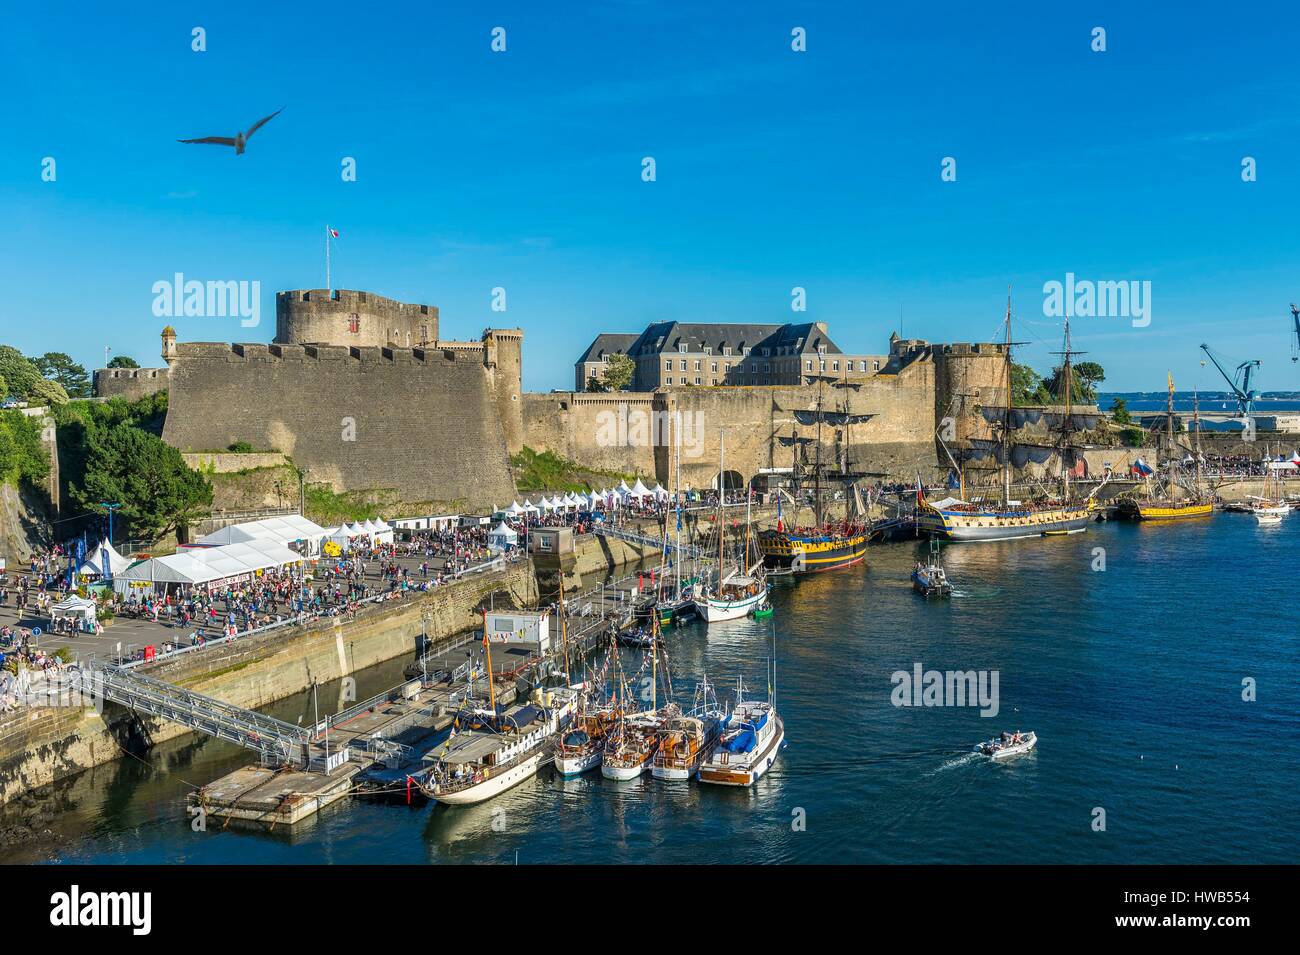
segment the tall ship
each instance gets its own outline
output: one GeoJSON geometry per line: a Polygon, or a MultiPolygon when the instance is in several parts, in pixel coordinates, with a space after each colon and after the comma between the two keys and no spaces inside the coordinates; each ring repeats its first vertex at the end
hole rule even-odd
{"type": "Polygon", "coordinates": [[[767,568],[797,574],[820,572],[854,565],[864,561],[871,527],[861,516],[860,500],[849,465],[849,430],[852,424],[868,421],[873,415],[851,413],[847,394],[860,387],[860,383],[849,381],[846,374],[841,380],[818,375],[818,401],[815,409],[796,412],[796,419],[802,423],[816,422],[816,437],[811,439],[792,435],[779,441],[793,447],[796,494],[802,495],[810,473],[812,480],[814,523],[810,526],[784,526],[779,496],[777,528],[758,534],[758,547],[767,568]],[[823,428],[826,424],[836,428],[839,483],[844,484],[847,513],[844,521],[828,522],[824,519],[823,486],[830,483],[822,460],[823,428]],[[844,398],[828,411],[824,398],[825,384],[829,380],[833,388],[844,392],[844,398]],[[807,461],[806,444],[811,440],[815,445],[815,457],[810,467],[807,461]]]}
{"type": "Polygon", "coordinates": [[[1206,491],[1202,477],[1202,455],[1200,445],[1199,401],[1194,395],[1193,426],[1196,445],[1194,482],[1190,488],[1184,486],[1181,473],[1181,449],[1175,441],[1174,422],[1174,383],[1171,372],[1168,376],[1168,400],[1164,446],[1166,461],[1164,466],[1165,478],[1158,489],[1148,486],[1145,493],[1126,496],[1117,503],[1116,516],[1130,520],[1168,522],[1208,517],[1213,514],[1213,499],[1206,491]]]}
{"type": "Polygon", "coordinates": [[[958,475],[959,497],[948,497],[935,503],[926,499],[920,480],[917,489],[917,530],[948,541],[996,541],[1077,533],[1085,530],[1096,509],[1093,499],[1102,485],[1084,499],[1073,495],[1069,481],[1076,458],[1072,435],[1093,421],[1098,415],[1075,410],[1073,365],[1068,320],[1065,325],[1065,345],[1058,380],[1058,409],[1046,410],[1014,408],[1012,381],[1012,328],[1011,305],[1008,297],[1004,354],[1004,406],[983,406],[982,413],[998,430],[997,441],[971,441],[974,452],[995,455],[1002,483],[991,500],[966,501],[965,456],[959,463],[941,436],[940,441],[958,475]],[[1048,493],[1036,501],[1014,500],[1011,486],[1013,463],[1017,458],[1043,463],[1055,456],[1060,464],[1060,493],[1048,493]],[[1056,441],[1048,446],[1015,441],[1016,428],[1031,417],[1046,419],[1049,429],[1056,433],[1056,441]]]}

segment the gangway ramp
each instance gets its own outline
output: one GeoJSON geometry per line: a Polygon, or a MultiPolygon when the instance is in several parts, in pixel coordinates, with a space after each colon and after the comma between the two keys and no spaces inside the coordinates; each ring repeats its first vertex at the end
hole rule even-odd
{"type": "Polygon", "coordinates": [[[150,677],[131,669],[108,665],[99,668],[80,670],[75,679],[77,689],[94,699],[110,700],[134,711],[185,725],[193,730],[231,742],[259,753],[265,762],[273,764],[305,764],[309,758],[313,732],[311,728],[302,727],[150,677]]]}

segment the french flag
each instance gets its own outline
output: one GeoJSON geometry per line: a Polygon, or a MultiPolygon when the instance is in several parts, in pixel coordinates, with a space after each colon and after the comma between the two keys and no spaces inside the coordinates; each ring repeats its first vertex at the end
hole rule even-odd
{"type": "Polygon", "coordinates": [[[1152,475],[1155,471],[1144,461],[1140,457],[1136,459],[1131,467],[1131,473],[1139,475],[1144,477],[1152,475]]]}
{"type": "Polygon", "coordinates": [[[918,474],[916,492],[917,490],[917,503],[922,504],[925,502],[923,485],[920,475],[918,474]]]}

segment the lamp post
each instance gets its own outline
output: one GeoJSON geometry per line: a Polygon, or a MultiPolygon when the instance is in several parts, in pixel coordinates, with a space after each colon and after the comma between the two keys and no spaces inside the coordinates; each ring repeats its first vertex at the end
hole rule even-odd
{"type": "Polygon", "coordinates": [[[114,503],[101,502],[101,506],[105,508],[108,512],[109,524],[108,538],[110,546],[113,544],[113,512],[122,506],[120,502],[114,503]]]}

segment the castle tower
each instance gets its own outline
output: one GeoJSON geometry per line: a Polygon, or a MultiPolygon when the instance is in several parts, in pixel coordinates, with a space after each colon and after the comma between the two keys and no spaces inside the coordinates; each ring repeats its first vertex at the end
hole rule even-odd
{"type": "Polygon", "coordinates": [[[936,370],[935,399],[935,417],[942,429],[946,418],[951,418],[951,428],[947,441],[961,444],[973,438],[988,439],[994,437],[993,429],[980,410],[986,407],[1003,406],[1007,403],[1005,380],[1005,345],[1001,343],[953,343],[934,346],[936,370]]]}
{"type": "Polygon", "coordinates": [[[523,446],[522,355],[523,329],[486,329],[483,334],[485,361],[492,379],[497,409],[504,429],[509,454],[517,454],[523,446]]]}
{"type": "Polygon", "coordinates": [[[438,340],[439,311],[435,306],[401,302],[363,291],[314,289],[281,291],[276,293],[276,344],[310,344],[358,347],[418,347],[438,340]]]}
{"type": "Polygon", "coordinates": [[[169,369],[173,366],[178,357],[177,340],[177,336],[173,327],[169,325],[164,327],[161,334],[162,346],[161,356],[166,362],[169,369]]]}

